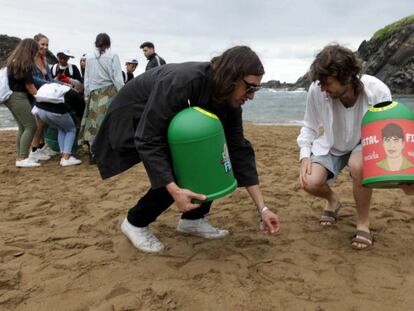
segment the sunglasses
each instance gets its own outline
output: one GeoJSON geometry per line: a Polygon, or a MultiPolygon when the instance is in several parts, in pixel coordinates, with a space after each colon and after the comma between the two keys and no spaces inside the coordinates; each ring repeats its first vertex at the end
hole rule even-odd
{"type": "Polygon", "coordinates": [[[248,82],[243,79],[244,84],[245,82],[246,89],[246,93],[254,93],[261,89],[262,88],[259,84],[259,86],[254,84],[252,84],[248,82]]]}

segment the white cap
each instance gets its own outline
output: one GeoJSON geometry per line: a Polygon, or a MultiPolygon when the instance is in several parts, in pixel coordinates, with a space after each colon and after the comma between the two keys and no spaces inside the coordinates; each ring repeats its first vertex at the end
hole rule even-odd
{"type": "Polygon", "coordinates": [[[58,56],[59,54],[63,54],[68,57],[73,58],[74,58],[74,55],[69,51],[71,50],[65,49],[61,49],[57,51],[56,55],[58,56]]]}
{"type": "Polygon", "coordinates": [[[132,59],[128,59],[126,62],[126,64],[134,64],[138,65],[138,60],[131,58],[132,59]]]}

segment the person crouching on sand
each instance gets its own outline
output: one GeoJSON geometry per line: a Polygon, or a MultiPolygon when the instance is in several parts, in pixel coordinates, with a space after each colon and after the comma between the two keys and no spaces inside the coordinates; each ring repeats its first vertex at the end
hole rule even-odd
{"type": "Polygon", "coordinates": [[[102,177],[106,178],[116,175],[142,161],[151,182],[151,187],[148,191],[128,213],[121,226],[122,231],[137,249],[146,252],[161,252],[165,246],[150,231],[149,226],[164,211],[175,202],[179,211],[183,213],[177,225],[177,231],[210,239],[224,238],[229,231],[212,226],[205,217],[209,212],[212,202],[197,204],[192,203],[193,199],[204,200],[206,196],[181,188],[176,184],[170,158],[167,137],[168,126],[173,117],[180,111],[188,107],[189,103],[193,106],[199,106],[216,114],[222,122],[226,136],[230,157],[238,185],[246,188],[261,217],[264,231],[269,234],[277,234],[280,229],[280,218],[266,207],[259,185],[253,148],[243,135],[242,114],[242,105],[253,98],[260,85],[264,70],[262,63],[254,51],[245,46],[235,46],[209,62],[194,62],[164,65],[145,72],[124,86],[112,101],[92,148],[102,177]]]}
{"type": "Polygon", "coordinates": [[[353,191],[357,213],[357,226],[355,235],[352,241],[352,247],[359,250],[369,248],[373,243],[373,236],[370,231],[369,212],[372,193],[372,189],[362,186],[362,172],[361,123],[364,114],[369,106],[382,102],[391,100],[390,91],[386,85],[375,77],[367,75],[361,75],[361,63],[351,50],[338,45],[328,45],[316,57],[310,68],[310,77],[313,82],[308,91],[305,115],[300,134],[297,139],[300,150],[300,169],[299,184],[306,192],[326,200],[326,204],[320,219],[320,224],[324,226],[334,224],[338,219],[341,203],[336,193],[332,191],[328,184],[334,181],[344,167],[348,165],[353,184],[353,191]],[[320,127],[324,129],[324,134],[319,136],[320,127]]]}

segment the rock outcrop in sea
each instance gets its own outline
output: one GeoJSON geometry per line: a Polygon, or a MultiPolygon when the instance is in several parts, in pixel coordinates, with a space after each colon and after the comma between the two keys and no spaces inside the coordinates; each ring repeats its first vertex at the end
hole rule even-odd
{"type": "MultiPolygon", "coordinates": [[[[369,74],[375,76],[384,82],[391,90],[395,94],[414,94],[414,14],[387,26],[377,31],[369,41],[364,40],[355,53],[364,61],[363,66],[363,73],[369,74]]],[[[310,84],[307,73],[292,84],[284,83],[285,87],[289,89],[308,88],[310,84]]],[[[278,81],[270,81],[263,84],[267,88],[281,83],[278,81]]]]}

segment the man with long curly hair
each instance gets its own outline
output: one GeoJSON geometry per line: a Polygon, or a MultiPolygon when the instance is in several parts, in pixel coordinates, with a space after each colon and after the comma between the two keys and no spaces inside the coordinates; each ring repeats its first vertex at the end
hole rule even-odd
{"type": "Polygon", "coordinates": [[[362,177],[361,121],[369,106],[382,102],[391,100],[391,94],[387,86],[375,77],[367,75],[361,75],[361,62],[352,51],[334,43],[325,47],[316,57],[310,68],[309,77],[313,82],[309,89],[303,126],[297,140],[300,150],[300,169],[299,184],[307,193],[326,200],[326,204],[320,219],[320,224],[324,226],[335,224],[338,219],[341,205],[338,195],[327,185],[334,181],[344,167],[348,165],[353,184],[353,192],[357,213],[357,228],[356,233],[352,240],[352,247],[359,250],[369,248],[373,243],[373,236],[369,228],[369,211],[372,189],[363,187],[361,183],[362,177]],[[322,127],[323,134],[319,135],[322,127]]]}

